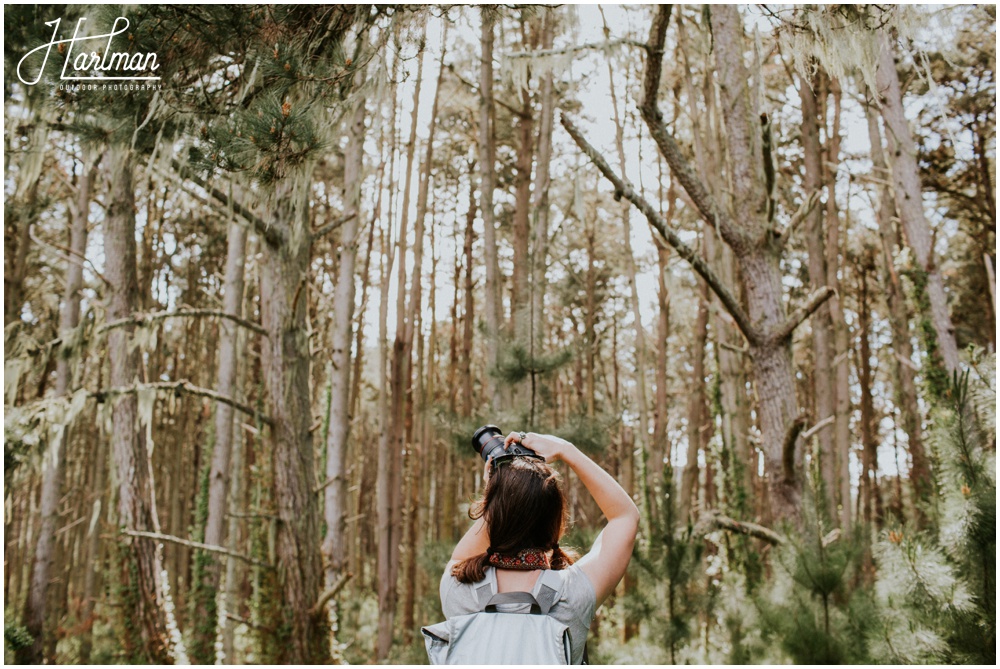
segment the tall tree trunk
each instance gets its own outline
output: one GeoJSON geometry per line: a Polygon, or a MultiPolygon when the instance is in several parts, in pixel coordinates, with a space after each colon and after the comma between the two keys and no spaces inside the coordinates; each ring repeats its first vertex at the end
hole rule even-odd
{"type": "Polygon", "coordinates": [[[704,359],[708,328],[708,301],[710,297],[707,284],[700,282],[698,293],[698,302],[697,315],[694,327],[694,340],[690,349],[692,369],[688,400],[687,451],[686,462],[681,479],[680,498],[677,505],[676,521],[679,527],[684,527],[692,518],[692,509],[697,501],[697,484],[699,476],[698,454],[704,445],[709,416],[706,404],[704,359]]]}
{"type": "MultiPolygon", "coordinates": [[[[830,310],[820,309],[811,320],[813,352],[813,422],[818,423],[834,415],[836,392],[831,367],[832,327],[830,310]]],[[[826,116],[824,108],[820,113],[814,88],[820,85],[820,76],[810,79],[800,78],[799,87],[802,110],[801,140],[804,156],[803,186],[807,197],[821,189],[823,185],[823,158],[819,135],[818,119],[826,116]]],[[[828,275],[823,212],[818,207],[807,217],[805,233],[808,252],[808,269],[811,287],[815,290],[827,285],[828,275]]],[[[817,435],[819,466],[823,488],[822,497],[825,504],[826,517],[834,521],[841,520],[836,512],[836,499],[839,488],[837,473],[837,457],[834,447],[833,430],[824,427],[817,435]]],[[[826,197],[833,198],[834,194],[832,188],[826,197]]]]}
{"type": "MultiPolygon", "coordinates": [[[[913,251],[918,271],[924,275],[917,283],[919,292],[926,291],[926,299],[929,304],[930,317],[936,337],[936,350],[930,350],[931,357],[939,355],[945,369],[949,374],[959,369],[959,355],[948,307],[947,297],[939,267],[934,257],[930,227],[924,213],[922,193],[916,147],[904,112],[901,89],[894,58],[894,50],[886,30],[879,33],[880,55],[876,79],[891,157],[891,165],[897,209],[908,244],[913,251]]],[[[944,388],[936,388],[935,392],[942,392],[944,388]]]]}
{"type": "MultiPolygon", "coordinates": [[[[480,115],[479,120],[480,207],[484,224],[485,294],[483,312],[486,327],[487,357],[488,369],[498,364],[500,328],[502,321],[502,304],[500,290],[500,276],[494,212],[495,166],[495,147],[493,78],[494,7],[481,7],[481,19],[480,115]]],[[[492,398],[494,410],[502,407],[502,384],[493,383],[489,374],[483,374],[485,395],[492,398]]]]}
{"type": "MultiPolygon", "coordinates": [[[[161,569],[153,541],[147,538],[125,537],[119,563],[123,572],[117,576],[124,587],[122,614],[127,631],[122,643],[129,657],[140,662],[168,663],[172,661],[158,580],[161,569]]],[[[133,186],[134,155],[130,149],[115,147],[108,151],[106,163],[110,172],[109,206],[104,225],[105,277],[109,283],[107,317],[108,322],[131,318],[136,311],[138,299],[135,229],[135,200],[133,186]]],[[[145,435],[138,425],[137,397],[135,393],[122,393],[113,397],[111,447],[117,472],[118,492],[118,521],[128,531],[150,531],[155,529],[153,514],[154,505],[145,435]]],[[[109,330],[107,337],[107,348],[110,365],[109,383],[112,388],[127,388],[141,379],[139,349],[133,347],[134,324],[109,330]]]]}
{"type": "MultiPolygon", "coordinates": [[[[539,94],[540,104],[540,113],[536,170],[531,210],[532,215],[531,236],[534,241],[532,248],[531,312],[529,320],[531,331],[529,336],[530,358],[542,354],[547,324],[545,308],[545,297],[547,290],[548,243],[550,211],[550,168],[555,100],[553,88],[553,76],[551,70],[542,74],[539,94]]],[[[541,49],[552,49],[556,18],[554,8],[547,8],[544,12],[541,37],[541,49]]],[[[538,379],[532,374],[531,409],[529,417],[529,427],[535,426],[537,397],[539,393],[538,379]]]]}
{"type": "MultiPolygon", "coordinates": [[[[474,163],[469,164],[469,209],[466,216],[466,222],[463,252],[465,257],[464,294],[463,331],[460,369],[462,396],[460,415],[464,417],[471,417],[473,409],[473,389],[471,369],[471,360],[473,347],[474,321],[473,262],[474,224],[477,206],[475,195],[475,183],[473,177],[474,163]]],[[[488,396],[485,385],[483,391],[488,396]]]]}
{"type": "MultiPolygon", "coordinates": [[[[227,492],[231,470],[231,457],[233,438],[233,407],[218,401],[215,409],[214,442],[209,476],[207,517],[205,522],[204,543],[211,546],[222,546],[226,512],[228,511],[227,492]]],[[[207,564],[200,587],[205,596],[198,606],[210,620],[201,620],[194,627],[195,640],[191,647],[192,659],[200,663],[214,662],[216,629],[215,621],[217,594],[220,586],[221,566],[216,555],[206,553],[207,564]]],[[[229,225],[223,301],[223,311],[238,318],[242,316],[245,255],[247,231],[239,222],[231,221],[229,225]]],[[[216,390],[225,397],[237,398],[235,383],[237,369],[238,325],[226,319],[220,319],[219,350],[216,390]]]]}
{"type": "Polygon", "coordinates": [[[313,489],[316,483],[310,400],[310,362],[305,291],[311,255],[311,239],[308,233],[308,199],[312,168],[306,165],[305,172],[280,182],[274,195],[273,216],[277,225],[290,231],[283,243],[269,242],[263,246],[261,265],[261,322],[268,334],[262,350],[262,370],[269,399],[268,410],[273,424],[270,435],[274,466],[274,502],[278,516],[275,545],[281,601],[288,637],[279,639],[275,661],[295,663],[323,662],[329,657],[327,625],[310,611],[319,598],[323,576],[317,503],[313,489]]]}
{"type": "Polygon", "coordinates": [[[896,381],[893,385],[912,460],[908,479],[913,489],[914,513],[918,526],[925,527],[927,523],[925,505],[930,502],[933,491],[933,481],[929,461],[924,448],[921,414],[919,409],[915,373],[912,363],[913,350],[909,330],[910,315],[894,261],[900,242],[895,222],[896,216],[892,186],[888,185],[889,172],[886,165],[876,111],[867,104],[866,112],[872,159],[875,176],[886,181],[887,185],[880,187],[877,217],[881,240],[882,283],[888,307],[894,355],[893,367],[896,381]]]}
{"type": "Polygon", "coordinates": [[[860,411],[860,427],[862,447],[862,461],[860,505],[862,509],[861,515],[865,524],[866,536],[870,536],[873,529],[875,497],[878,493],[876,477],[877,469],[877,443],[875,431],[876,423],[872,390],[874,380],[871,362],[870,331],[871,322],[870,301],[868,286],[869,263],[873,264],[871,258],[862,257],[859,262],[858,273],[859,326],[858,371],[861,394],[860,411]]]}
{"type": "MultiPolygon", "coordinates": [[[[515,164],[514,188],[513,237],[512,243],[514,258],[511,285],[511,332],[519,341],[530,336],[531,323],[527,316],[529,293],[529,275],[531,268],[529,254],[531,182],[532,165],[535,153],[534,140],[534,116],[530,91],[526,88],[520,88],[521,106],[518,112],[518,146],[515,164]]],[[[521,9],[520,24],[521,44],[522,50],[529,51],[535,47],[537,41],[528,35],[534,32],[525,11],[521,9]]]]}
{"type": "MultiPolygon", "coordinates": [[[[25,613],[25,625],[34,642],[19,658],[23,662],[35,664],[42,663],[45,635],[47,593],[55,547],[53,539],[58,519],[59,500],[66,467],[64,451],[69,437],[69,426],[65,426],[54,438],[48,440],[42,464],[41,521],[34,555],[32,574],[25,613]]],[[[66,275],[65,289],[60,311],[59,333],[61,337],[68,340],[79,323],[81,291],[83,284],[83,258],[86,250],[88,217],[93,180],[96,176],[97,162],[91,160],[83,165],[77,192],[76,205],[71,207],[70,254],[66,275]]],[[[71,392],[72,373],[71,360],[65,355],[59,355],[56,365],[55,397],[66,398],[71,392]]]]}
{"type": "MultiPolygon", "coordinates": [[[[348,557],[348,545],[345,537],[347,509],[347,459],[351,420],[350,410],[351,390],[351,345],[355,306],[355,269],[361,229],[361,187],[364,175],[363,148],[365,140],[365,99],[361,97],[354,101],[347,131],[347,143],[344,159],[344,210],[355,215],[342,227],[337,280],[334,293],[331,363],[332,368],[328,439],[326,445],[326,462],[324,498],[324,514],[327,532],[322,545],[325,588],[332,588],[345,569],[348,557]]],[[[355,76],[355,86],[360,87],[364,81],[363,70],[355,76]]],[[[335,626],[336,616],[331,602],[330,625],[335,626]]]]}

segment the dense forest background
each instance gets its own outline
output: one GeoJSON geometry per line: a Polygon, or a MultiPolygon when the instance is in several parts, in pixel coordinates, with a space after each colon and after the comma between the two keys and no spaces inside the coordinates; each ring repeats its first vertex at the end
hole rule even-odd
{"type": "MultiPolygon", "coordinates": [[[[591,661],[607,663],[995,663],[996,382],[995,6],[977,6],[242,6],[236,5],[107,7],[22,5],[5,7],[4,258],[4,659],[23,662],[424,663],[420,626],[441,620],[437,583],[483,474],[468,438],[482,424],[563,435],[599,461],[635,496],[643,522],[629,574],[593,620],[591,661]],[[154,91],[76,90],[59,85],[65,44],[24,64],[35,85],[14,76],[25,53],[77,25],[95,35],[123,15],[131,23],[114,50],[157,54],[162,87],[154,91]]],[[[567,470],[571,544],[586,550],[601,527],[600,511],[567,470]]]]}

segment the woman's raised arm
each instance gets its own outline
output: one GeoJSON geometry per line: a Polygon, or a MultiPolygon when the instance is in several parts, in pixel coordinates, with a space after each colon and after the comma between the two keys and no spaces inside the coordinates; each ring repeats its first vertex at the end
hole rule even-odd
{"type": "Polygon", "coordinates": [[[638,526],[639,512],[632,499],[613,477],[568,441],[554,436],[529,433],[522,440],[516,432],[507,437],[506,442],[519,441],[549,461],[561,460],[567,463],[585,486],[609,521],[590,550],[578,564],[594,587],[598,606],[610,595],[624,574],[630,560],[638,526]]]}

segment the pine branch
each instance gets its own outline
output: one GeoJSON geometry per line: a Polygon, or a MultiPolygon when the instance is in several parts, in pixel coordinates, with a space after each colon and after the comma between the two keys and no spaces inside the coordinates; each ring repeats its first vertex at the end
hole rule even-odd
{"type": "Polygon", "coordinates": [[[752,522],[742,522],[723,515],[716,511],[704,514],[698,522],[694,532],[698,534],[704,535],[715,529],[721,529],[742,534],[763,540],[773,545],[781,545],[787,543],[787,539],[782,535],[770,529],[752,522]]]}
{"type": "Polygon", "coordinates": [[[748,341],[755,343],[762,341],[763,337],[751,323],[749,318],[729,289],[696,252],[685,244],[667,225],[656,210],[628,184],[617,175],[603,157],[582,135],[573,123],[563,113],[560,122],[583,152],[615,187],[615,199],[625,198],[632,202],[662,236],[693,268],[706,282],[722,303],[748,341]]]}
{"type": "Polygon", "coordinates": [[[249,556],[231,551],[225,548],[188,540],[173,536],[152,532],[141,531],[122,529],[121,533],[129,536],[145,538],[173,543],[192,548],[225,555],[225,556],[243,561],[255,566],[267,568],[275,568],[270,564],[256,560],[249,556]]]}
{"type": "Polygon", "coordinates": [[[683,187],[703,220],[718,230],[726,243],[736,250],[743,248],[747,243],[743,234],[730,220],[721,213],[710,193],[689,163],[663,122],[663,115],[658,106],[657,98],[660,85],[666,32],[671,12],[671,5],[659,5],[650,32],[647,48],[647,63],[644,77],[643,96],[640,112],[653,138],[667,162],[672,173],[683,187]]]}
{"type": "Polygon", "coordinates": [[[175,311],[164,311],[133,315],[132,317],[107,323],[98,328],[97,332],[102,333],[112,329],[125,326],[130,324],[143,325],[159,320],[178,317],[217,317],[229,320],[264,336],[268,336],[266,329],[254,322],[239,317],[220,310],[204,309],[182,309],[175,311]]]}
{"type": "Polygon", "coordinates": [[[170,390],[177,392],[183,391],[192,395],[205,397],[223,403],[257,419],[273,428],[273,420],[248,406],[212,390],[196,386],[186,380],[176,381],[145,383],[140,383],[133,386],[113,388],[104,391],[87,393],[102,403],[106,398],[124,394],[133,394],[143,389],[170,390]]]}
{"type": "Polygon", "coordinates": [[[790,337],[796,328],[818,309],[824,302],[834,295],[836,291],[829,287],[825,286],[813,292],[804,304],[803,304],[789,316],[778,330],[772,336],[773,340],[778,341],[782,341],[790,337]]]}
{"type": "Polygon", "coordinates": [[[270,224],[257,216],[242,204],[232,199],[220,190],[210,185],[191,170],[181,165],[179,161],[175,159],[170,162],[172,168],[180,179],[189,180],[202,188],[214,199],[226,207],[231,207],[233,212],[245,219],[271,246],[280,246],[285,243],[287,232],[276,224],[270,224]]]}

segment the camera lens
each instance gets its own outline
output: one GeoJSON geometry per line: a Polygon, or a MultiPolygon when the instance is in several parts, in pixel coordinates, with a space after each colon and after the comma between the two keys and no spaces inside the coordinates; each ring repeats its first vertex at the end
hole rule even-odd
{"type": "Polygon", "coordinates": [[[491,456],[496,457],[504,452],[503,444],[504,440],[501,430],[496,426],[492,425],[488,425],[480,428],[476,431],[471,440],[474,450],[482,457],[484,461],[488,460],[491,456]]]}

